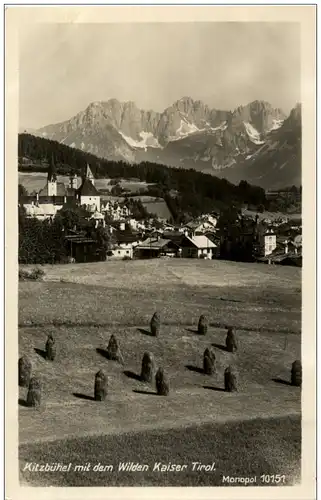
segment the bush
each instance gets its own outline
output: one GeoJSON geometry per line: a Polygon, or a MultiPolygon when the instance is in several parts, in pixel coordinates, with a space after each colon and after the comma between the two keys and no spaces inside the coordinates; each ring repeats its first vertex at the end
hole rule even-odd
{"type": "Polygon", "coordinates": [[[233,328],[228,328],[226,340],[226,348],[228,352],[233,352],[237,350],[237,344],[235,334],[233,330],[233,328]]]}
{"type": "Polygon", "coordinates": [[[45,274],[44,270],[40,268],[35,268],[30,271],[29,271],[25,269],[19,269],[19,281],[23,281],[30,280],[37,281],[42,280],[45,274]]]}
{"type": "Polygon", "coordinates": [[[165,377],[164,372],[162,368],[159,368],[157,372],[155,377],[157,393],[158,395],[167,396],[169,393],[169,382],[167,378],[165,377]]]}
{"type": "Polygon", "coordinates": [[[155,312],[151,320],[150,327],[151,332],[153,336],[158,336],[160,331],[160,317],[158,313],[156,312],[155,312]]]}
{"type": "Polygon", "coordinates": [[[101,370],[96,373],[95,378],[94,393],[94,397],[96,401],[104,401],[106,397],[107,393],[108,380],[102,370],[101,370]]]}
{"type": "Polygon", "coordinates": [[[24,356],[19,359],[18,364],[18,372],[19,386],[24,387],[29,387],[30,378],[31,378],[32,365],[29,359],[25,356],[24,356]]]}
{"type": "Polygon", "coordinates": [[[125,261],[130,261],[133,259],[129,256],[124,256],[122,260],[125,261]]]}
{"type": "Polygon", "coordinates": [[[56,354],[55,341],[52,335],[50,334],[47,339],[46,346],[45,344],[46,358],[47,360],[54,361],[56,354]]]}
{"type": "Polygon", "coordinates": [[[39,407],[41,403],[41,383],[39,379],[40,378],[34,377],[30,379],[29,387],[27,397],[27,406],[32,407],[39,407]]]}
{"type": "Polygon", "coordinates": [[[198,334],[203,335],[204,335],[207,333],[208,325],[208,321],[206,316],[205,315],[201,315],[199,319],[198,326],[198,334]]]}
{"type": "Polygon", "coordinates": [[[118,342],[115,336],[111,335],[107,349],[107,353],[108,359],[118,361],[123,363],[123,359],[118,342]]]}
{"type": "Polygon", "coordinates": [[[291,370],[291,385],[299,387],[301,387],[302,383],[302,364],[300,360],[297,360],[293,362],[291,370]]]}
{"type": "Polygon", "coordinates": [[[141,375],[141,380],[144,382],[152,382],[154,374],[155,368],[154,358],[152,354],[149,352],[145,352],[143,356],[142,362],[141,375]]]}
{"type": "Polygon", "coordinates": [[[237,391],[236,378],[236,374],[233,370],[231,366],[229,366],[225,369],[224,376],[224,381],[225,391],[229,392],[233,392],[237,391]]]}
{"type": "Polygon", "coordinates": [[[206,348],[204,352],[203,361],[203,367],[204,373],[208,375],[212,375],[215,371],[215,354],[213,350],[208,348],[206,348]]]}

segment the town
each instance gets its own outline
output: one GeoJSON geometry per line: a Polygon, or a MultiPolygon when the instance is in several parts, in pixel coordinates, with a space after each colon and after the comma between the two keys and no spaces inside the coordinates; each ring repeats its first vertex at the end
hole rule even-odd
{"type": "MultiPolygon", "coordinates": [[[[23,218],[51,222],[62,217],[64,221],[62,225],[65,262],[76,263],[118,259],[181,258],[218,259],[243,261],[302,266],[302,223],[300,218],[292,219],[281,213],[261,213],[249,210],[245,207],[240,211],[231,209],[222,213],[206,213],[183,224],[174,224],[172,220],[150,214],[144,209],[144,215],[137,218],[133,212],[133,198],[128,198],[120,202],[112,197],[101,193],[95,186],[95,178],[88,163],[80,180],[76,174],[70,176],[69,185],[57,181],[57,176],[53,159],[48,168],[47,182],[40,191],[19,196],[19,209],[23,218]],[[73,225],[65,224],[66,220],[61,216],[69,216],[77,214],[73,225]],[[93,237],[93,231],[100,234],[100,238],[93,237]]],[[[34,263],[24,260],[23,251],[19,253],[20,263],[34,263]]]]}

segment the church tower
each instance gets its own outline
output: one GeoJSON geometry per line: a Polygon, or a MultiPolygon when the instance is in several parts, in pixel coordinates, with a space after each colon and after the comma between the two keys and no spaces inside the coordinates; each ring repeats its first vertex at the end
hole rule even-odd
{"type": "Polygon", "coordinates": [[[53,157],[53,155],[52,154],[51,162],[48,169],[47,184],[48,192],[48,196],[57,196],[57,182],[56,169],[53,157]]]}
{"type": "Polygon", "coordinates": [[[91,181],[92,184],[95,185],[95,179],[91,170],[88,163],[87,162],[86,171],[85,178],[91,181]]]}

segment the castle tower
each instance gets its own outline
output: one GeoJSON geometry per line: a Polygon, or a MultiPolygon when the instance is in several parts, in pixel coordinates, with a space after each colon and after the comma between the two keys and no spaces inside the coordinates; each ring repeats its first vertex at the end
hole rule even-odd
{"type": "Polygon", "coordinates": [[[57,196],[57,182],[56,169],[54,160],[52,155],[50,164],[48,169],[47,184],[48,192],[48,196],[57,196]]]}
{"type": "Polygon", "coordinates": [[[85,178],[90,180],[93,185],[95,185],[95,179],[91,170],[88,163],[87,162],[86,171],[85,178]]]}

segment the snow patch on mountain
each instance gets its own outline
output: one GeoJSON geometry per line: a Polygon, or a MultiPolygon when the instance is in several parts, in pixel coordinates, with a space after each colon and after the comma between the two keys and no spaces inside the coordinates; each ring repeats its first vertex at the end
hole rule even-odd
{"type": "Polygon", "coordinates": [[[284,120],[273,119],[271,128],[268,130],[270,131],[279,129],[282,125],[284,121],[284,120]]]}
{"type": "Polygon", "coordinates": [[[227,121],[223,121],[225,122],[222,122],[219,126],[214,128],[212,127],[210,127],[211,132],[212,131],[216,131],[221,130],[223,131],[226,130],[228,126],[227,121]]]}
{"type": "Polygon", "coordinates": [[[251,141],[255,144],[259,145],[260,144],[264,144],[264,141],[262,141],[259,133],[249,122],[245,122],[246,121],[243,122],[248,136],[251,141]]]}
{"type": "Polygon", "coordinates": [[[176,131],[175,136],[171,136],[167,139],[170,141],[175,141],[183,138],[200,131],[200,129],[194,124],[190,123],[186,120],[181,120],[180,126],[179,127],[176,131]]]}
{"type": "Polygon", "coordinates": [[[147,147],[156,148],[161,148],[161,146],[158,141],[151,132],[147,132],[143,131],[139,133],[141,139],[142,140],[138,141],[130,137],[125,135],[123,132],[119,131],[120,134],[123,138],[128,144],[130,146],[134,148],[143,148],[146,152],[147,148],[147,147]]]}

